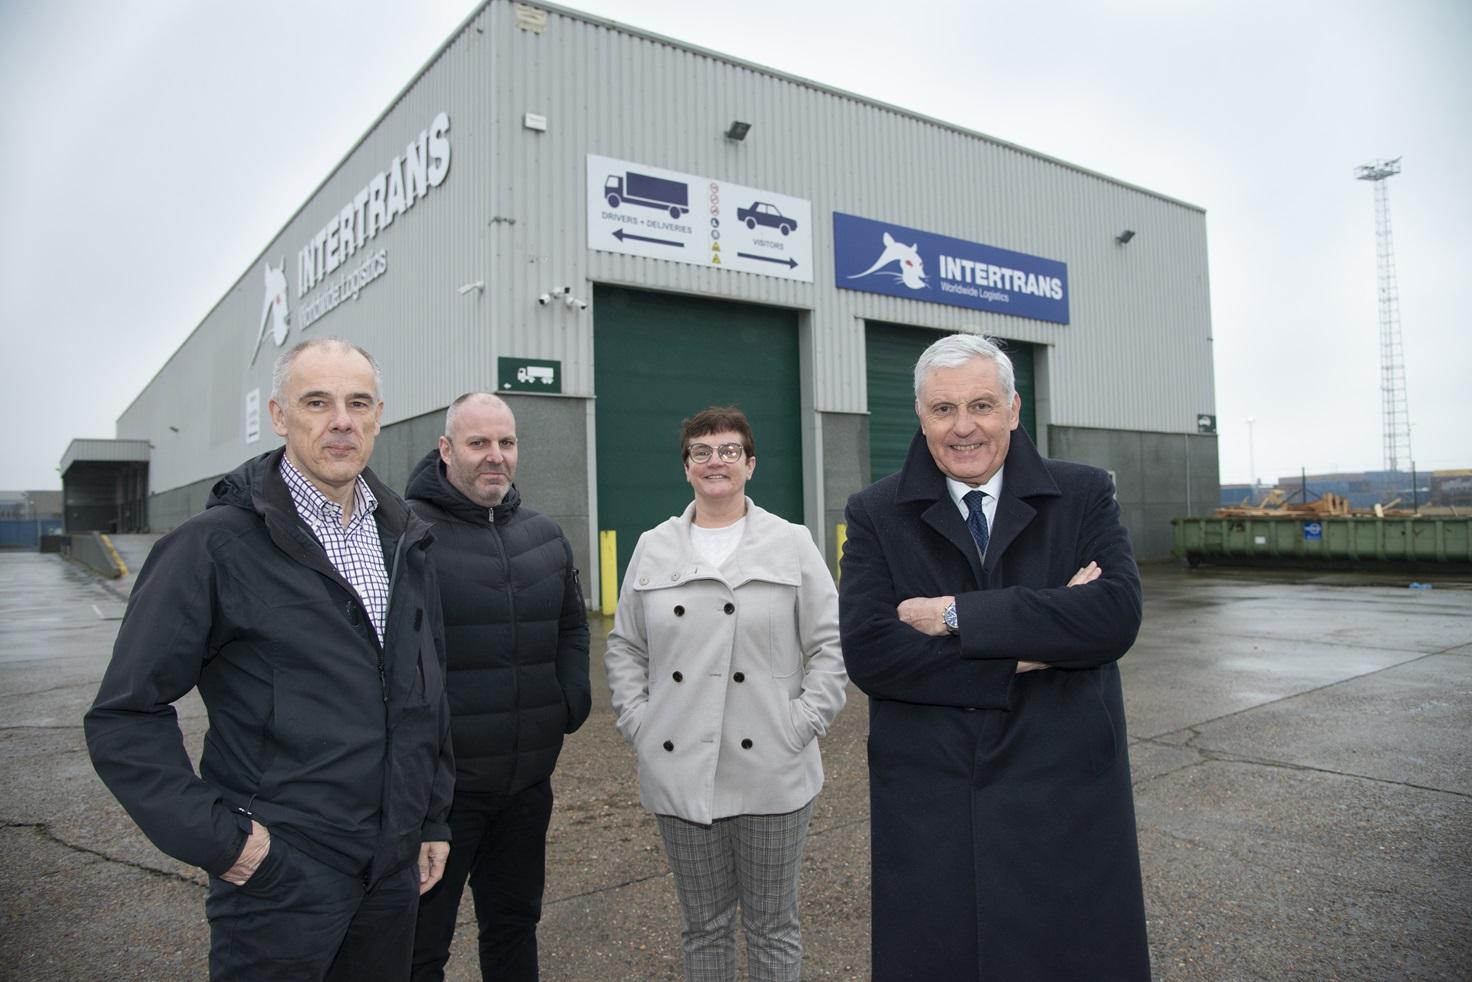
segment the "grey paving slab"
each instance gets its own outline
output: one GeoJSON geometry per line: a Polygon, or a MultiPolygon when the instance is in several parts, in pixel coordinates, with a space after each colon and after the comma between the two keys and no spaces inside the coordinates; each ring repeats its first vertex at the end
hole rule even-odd
{"type": "Polygon", "coordinates": [[[43,662],[73,654],[95,662],[98,650],[109,651],[118,623],[100,620],[91,608],[93,604],[115,604],[120,597],[85,569],[54,555],[9,552],[0,554],[0,666],[34,660],[43,662]]]}
{"type": "Polygon", "coordinates": [[[1135,785],[1155,977],[1162,979],[1465,979],[1472,964],[1472,905],[1466,877],[1472,858],[1472,811],[1460,796],[1323,773],[1206,758],[1199,764],[1135,785]]]}
{"type": "MultiPolygon", "coordinates": [[[[1201,752],[1184,745],[1173,745],[1163,740],[1142,741],[1130,740],[1129,751],[1132,779],[1135,786],[1199,763],[1205,758],[1201,752]]],[[[1190,738],[1190,733],[1183,736],[1183,742],[1190,738]]]]}
{"type": "Polygon", "coordinates": [[[1264,581],[1246,579],[1244,572],[1169,574],[1159,570],[1146,578],[1146,626],[1133,650],[1121,662],[1131,734],[1136,737],[1161,737],[1198,722],[1224,716],[1472,642],[1472,593],[1460,582],[1440,591],[1417,591],[1383,583],[1384,576],[1367,576],[1362,586],[1348,573],[1321,577],[1281,574],[1264,581]]]}
{"type": "Polygon", "coordinates": [[[204,888],[201,884],[97,857],[56,842],[36,828],[7,824],[0,832],[0,850],[6,858],[0,870],[0,978],[38,982],[73,982],[83,980],[181,980],[207,978],[208,931],[203,912],[204,888]]]}
{"type": "Polygon", "coordinates": [[[1200,724],[1187,745],[1210,753],[1232,755],[1457,793],[1472,802],[1472,659],[1453,655],[1430,655],[1285,699],[1231,717],[1200,724]]]}
{"type": "Polygon", "coordinates": [[[1217,637],[1180,630],[1155,633],[1144,639],[1120,662],[1125,684],[1126,713],[1132,735],[1138,738],[1165,736],[1202,721],[1235,713],[1422,657],[1422,652],[1381,648],[1361,648],[1269,638],[1217,637]]]}

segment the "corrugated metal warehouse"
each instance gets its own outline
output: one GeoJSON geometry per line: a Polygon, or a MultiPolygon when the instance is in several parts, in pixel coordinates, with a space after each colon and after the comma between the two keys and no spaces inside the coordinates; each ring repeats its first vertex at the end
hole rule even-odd
{"type": "Polygon", "coordinates": [[[680,509],[690,494],[679,467],[678,420],[711,402],[737,401],[753,419],[760,465],[749,491],[761,505],[809,526],[831,559],[847,495],[897,467],[915,424],[909,375],[916,354],[942,331],[977,331],[1005,340],[1017,365],[1024,424],[1045,453],[1113,470],[1120,502],[1141,559],[1169,554],[1172,518],[1214,508],[1218,481],[1205,221],[1202,209],[925,117],[565,9],[492,0],[476,11],[393,103],[119,418],[117,437],[150,441],[148,524],[166,530],[202,508],[212,482],[245,458],[278,446],[267,411],[272,363],[284,346],[315,336],[343,336],[373,352],[384,370],[386,412],[372,467],[401,490],[412,464],[435,444],[448,402],[467,389],[500,389],[516,411],[522,450],[517,482],[529,504],[561,522],[587,570],[595,567],[599,529],[616,529],[621,568],[641,531],[680,509]]]}

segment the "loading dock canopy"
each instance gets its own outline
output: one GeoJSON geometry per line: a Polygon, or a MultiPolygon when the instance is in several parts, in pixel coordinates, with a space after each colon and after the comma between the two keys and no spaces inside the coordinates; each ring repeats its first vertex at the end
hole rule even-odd
{"type": "Polygon", "coordinates": [[[68,532],[97,531],[113,533],[147,531],[147,511],[148,471],[151,449],[148,440],[74,439],[67,448],[59,464],[63,486],[63,508],[65,527],[68,532]]]}

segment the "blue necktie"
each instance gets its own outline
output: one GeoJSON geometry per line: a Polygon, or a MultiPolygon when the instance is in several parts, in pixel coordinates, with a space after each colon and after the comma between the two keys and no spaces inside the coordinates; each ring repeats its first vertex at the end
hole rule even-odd
{"type": "Polygon", "coordinates": [[[963,500],[968,506],[967,524],[971,534],[976,543],[980,556],[984,562],[989,540],[989,532],[983,509],[983,502],[986,496],[986,492],[979,490],[973,490],[968,492],[963,496],[963,500]]]}

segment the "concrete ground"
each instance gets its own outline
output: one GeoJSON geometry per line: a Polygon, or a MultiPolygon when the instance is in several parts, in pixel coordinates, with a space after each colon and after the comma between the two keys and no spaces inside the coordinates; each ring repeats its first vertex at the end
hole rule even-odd
{"type": "MultiPolygon", "coordinates": [[[[1428,570],[1416,576],[1265,573],[1147,568],[1145,627],[1123,666],[1153,967],[1157,979],[1468,979],[1472,964],[1472,580],[1449,581],[1428,570]],[[1407,589],[1412,579],[1433,582],[1432,590],[1407,589]]],[[[206,976],[203,874],[160,855],[135,829],[92,772],[79,725],[108,657],[129,583],[105,583],[56,556],[0,552],[0,900],[0,979],[194,979],[206,976]]],[[[562,980],[678,979],[678,913],[654,823],[638,804],[633,759],[615,730],[600,676],[591,720],[567,743],[558,772],[541,947],[544,978],[562,980]]],[[[803,873],[802,900],[808,979],[861,979],[867,977],[869,888],[864,696],[851,688],[850,703],[822,745],[829,782],[817,802],[803,873]]],[[[466,900],[449,973],[452,979],[476,979],[472,912],[466,900]]],[[[201,705],[192,696],[178,705],[188,745],[196,754],[205,726],[201,705]]],[[[594,619],[595,637],[606,635],[608,623],[594,619]]]]}

